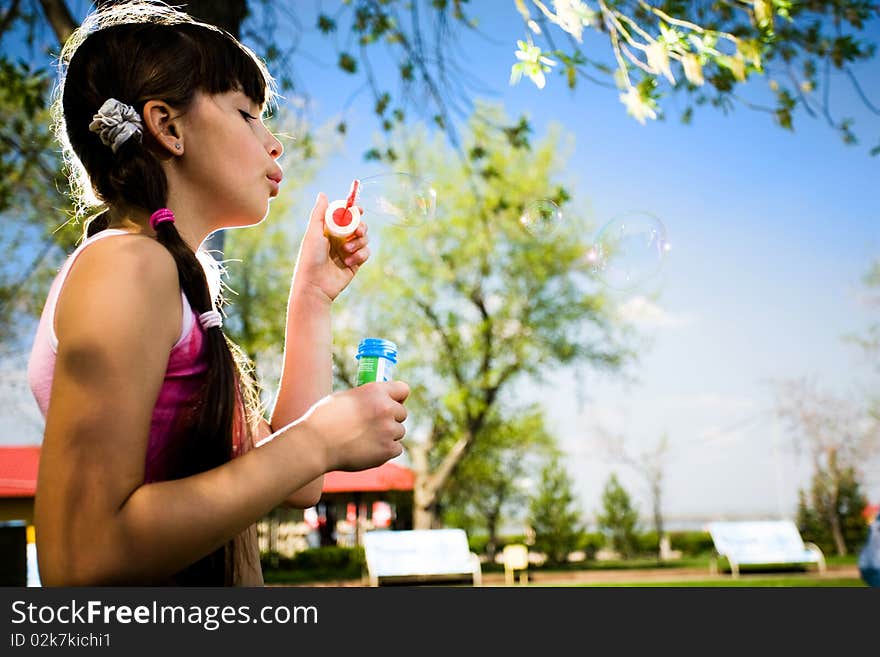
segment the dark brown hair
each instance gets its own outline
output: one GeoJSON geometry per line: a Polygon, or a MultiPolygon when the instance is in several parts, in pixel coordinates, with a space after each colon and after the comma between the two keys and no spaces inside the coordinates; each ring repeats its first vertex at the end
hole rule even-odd
{"type": "MultiPolygon", "coordinates": [[[[198,91],[212,95],[239,89],[261,107],[274,100],[274,84],[261,60],[229,34],[156,2],[129,2],[104,7],[90,15],[66,43],[61,56],[58,92],[54,110],[56,133],[65,150],[73,195],[80,215],[102,208],[86,222],[85,235],[89,237],[109,226],[109,207],[119,203],[152,212],[167,205],[168,182],[153,148],[157,148],[145,127],[142,141],[132,136],[114,152],[88,127],[94,114],[109,97],[133,107],[142,116],[145,102],[157,98],[186,113],[198,91]]],[[[206,329],[204,349],[209,363],[204,385],[188,412],[182,415],[187,423],[185,440],[175,447],[168,478],[182,478],[219,466],[233,458],[233,433],[240,429],[241,452],[253,447],[253,431],[262,414],[257,390],[246,356],[217,328],[206,329]]],[[[220,285],[206,277],[204,252],[197,254],[183,241],[172,221],[157,225],[157,240],[168,249],[176,262],[181,289],[198,315],[220,304],[220,285]]],[[[253,532],[246,532],[174,576],[173,583],[181,585],[229,585],[235,582],[241,558],[253,549],[244,542],[253,532]]]]}

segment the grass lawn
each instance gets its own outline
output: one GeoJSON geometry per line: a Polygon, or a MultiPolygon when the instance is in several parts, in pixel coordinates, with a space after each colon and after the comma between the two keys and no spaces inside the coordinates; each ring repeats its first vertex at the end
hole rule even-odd
{"type": "MultiPolygon", "coordinates": [[[[656,559],[637,559],[621,561],[568,563],[554,567],[534,567],[529,569],[534,575],[543,574],[542,580],[531,585],[542,587],[767,587],[865,587],[860,578],[851,576],[852,569],[838,573],[829,573],[824,577],[817,577],[813,571],[806,572],[803,567],[782,565],[770,568],[745,567],[738,579],[730,577],[725,559],[718,563],[722,576],[709,576],[711,557],[705,555],[658,563],[656,559]],[[679,569],[683,568],[704,570],[706,578],[698,574],[695,579],[679,577],[670,573],[669,579],[655,576],[658,569],[679,569]],[[620,580],[585,581],[577,573],[599,571],[621,572],[620,580]],[[639,580],[639,571],[648,571],[655,573],[639,580]]],[[[284,585],[305,585],[345,581],[356,586],[362,577],[360,564],[351,563],[340,566],[274,568],[264,564],[264,577],[267,584],[284,585]]],[[[829,567],[855,566],[857,558],[854,554],[845,557],[829,556],[826,560],[829,567]]],[[[500,564],[483,564],[483,576],[504,572],[500,564]]]]}
{"type": "Polygon", "coordinates": [[[758,587],[863,587],[867,586],[859,578],[827,578],[793,577],[786,576],[784,577],[766,577],[756,578],[742,577],[735,579],[692,580],[684,581],[656,582],[614,582],[583,584],[577,583],[556,585],[556,586],[579,587],[671,587],[747,587],[751,588],[758,587]]]}

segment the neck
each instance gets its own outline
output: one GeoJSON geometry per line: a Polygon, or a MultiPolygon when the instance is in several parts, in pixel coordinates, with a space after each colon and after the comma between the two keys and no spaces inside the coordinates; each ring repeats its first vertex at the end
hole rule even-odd
{"type": "MultiPolygon", "coordinates": [[[[119,207],[110,209],[110,218],[107,228],[123,230],[131,233],[148,235],[155,238],[156,234],[149,221],[150,213],[138,208],[126,207],[119,207]]],[[[190,222],[186,220],[187,212],[168,206],[175,215],[175,226],[180,236],[190,249],[195,252],[200,244],[206,239],[209,233],[202,235],[197,231],[193,231],[190,222]]]]}

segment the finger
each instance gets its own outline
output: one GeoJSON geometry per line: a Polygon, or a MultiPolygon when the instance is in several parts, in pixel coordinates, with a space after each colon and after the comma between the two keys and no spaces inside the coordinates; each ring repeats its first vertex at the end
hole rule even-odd
{"type": "Polygon", "coordinates": [[[403,404],[397,403],[393,409],[394,417],[397,422],[402,423],[407,419],[408,415],[408,411],[403,404]]]}
{"type": "Polygon", "coordinates": [[[363,221],[361,221],[356,229],[353,234],[354,236],[359,238],[365,236],[368,230],[367,224],[363,221]]]}
{"type": "Polygon", "coordinates": [[[410,393],[410,388],[408,384],[402,381],[396,380],[387,382],[384,384],[387,389],[387,393],[396,401],[402,403],[406,400],[410,393]]]}
{"type": "Polygon", "coordinates": [[[351,267],[363,265],[368,260],[370,255],[370,251],[368,247],[364,247],[356,252],[346,257],[343,261],[347,267],[351,267]]]}
{"type": "Polygon", "coordinates": [[[344,250],[349,253],[353,253],[367,245],[368,241],[366,238],[357,238],[348,240],[343,246],[344,250]]]}
{"type": "Polygon", "coordinates": [[[323,192],[319,192],[316,198],[315,203],[311,212],[310,221],[310,225],[317,225],[323,228],[324,216],[329,203],[328,198],[323,192]]]}

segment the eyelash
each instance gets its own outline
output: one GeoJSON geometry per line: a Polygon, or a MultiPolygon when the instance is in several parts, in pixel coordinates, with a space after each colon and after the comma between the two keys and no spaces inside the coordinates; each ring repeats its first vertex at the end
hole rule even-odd
{"type": "Polygon", "coordinates": [[[258,120],[258,117],[253,116],[246,112],[241,110],[239,110],[243,117],[247,118],[246,119],[255,121],[258,120]]]}

